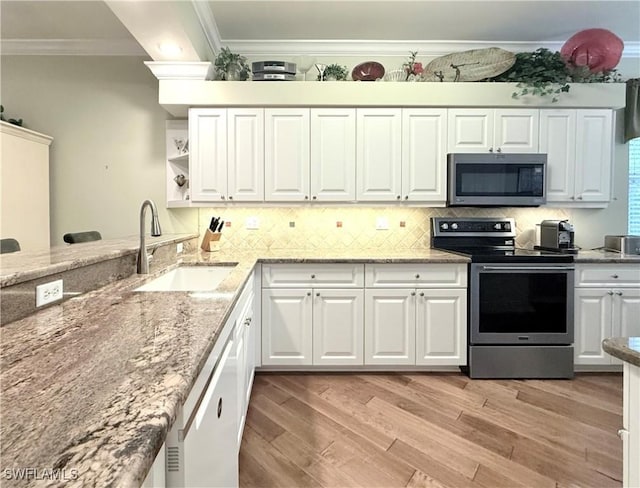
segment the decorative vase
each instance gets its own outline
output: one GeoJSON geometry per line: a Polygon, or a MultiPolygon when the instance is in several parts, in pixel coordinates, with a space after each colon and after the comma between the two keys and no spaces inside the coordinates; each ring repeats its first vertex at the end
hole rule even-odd
{"type": "Polygon", "coordinates": [[[228,81],[240,81],[241,79],[241,68],[237,63],[233,63],[228,66],[226,71],[225,74],[225,79],[228,81]]]}

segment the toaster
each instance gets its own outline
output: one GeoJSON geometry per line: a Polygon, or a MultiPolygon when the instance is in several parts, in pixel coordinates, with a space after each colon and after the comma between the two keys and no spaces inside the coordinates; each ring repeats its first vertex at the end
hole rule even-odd
{"type": "Polygon", "coordinates": [[[640,255],[640,236],[628,235],[606,235],[604,239],[604,247],[605,249],[619,252],[623,254],[640,255]]]}

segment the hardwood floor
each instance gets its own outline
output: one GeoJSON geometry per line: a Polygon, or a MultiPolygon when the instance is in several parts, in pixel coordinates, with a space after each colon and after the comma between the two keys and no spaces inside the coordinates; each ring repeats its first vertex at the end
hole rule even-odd
{"type": "Polygon", "coordinates": [[[615,374],[580,374],[573,380],[472,380],[460,374],[256,374],[240,455],[240,487],[516,487],[620,487],[622,477],[622,445],[615,432],[622,426],[622,377],[615,374]]]}

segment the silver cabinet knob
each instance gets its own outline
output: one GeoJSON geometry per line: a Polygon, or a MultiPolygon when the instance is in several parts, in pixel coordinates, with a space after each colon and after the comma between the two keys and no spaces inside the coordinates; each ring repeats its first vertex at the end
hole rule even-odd
{"type": "Polygon", "coordinates": [[[229,196],[229,200],[233,200],[233,196],[229,196]]]}
{"type": "Polygon", "coordinates": [[[624,294],[620,291],[616,291],[615,293],[617,296],[621,296],[624,294]]]}
{"type": "Polygon", "coordinates": [[[320,293],[318,291],[316,294],[317,297],[320,297],[320,293]]]}
{"type": "Polygon", "coordinates": [[[311,296],[311,292],[307,292],[306,296],[307,294],[307,296],[311,296]]]}
{"type": "Polygon", "coordinates": [[[577,198],[578,200],[582,200],[584,198],[582,196],[578,196],[577,198]]]}
{"type": "Polygon", "coordinates": [[[618,276],[620,275],[614,274],[613,273],[612,278],[616,279],[620,277],[618,276]]]}
{"type": "Polygon", "coordinates": [[[623,437],[623,436],[627,431],[626,429],[622,428],[617,431],[617,435],[621,440],[623,437]]]}
{"type": "Polygon", "coordinates": [[[397,200],[400,200],[401,199],[401,195],[397,195],[397,200]]]}
{"type": "Polygon", "coordinates": [[[315,279],[316,275],[315,274],[311,274],[311,278],[314,279],[315,279]]]}
{"type": "Polygon", "coordinates": [[[411,296],[415,296],[416,294],[416,293],[414,290],[412,293],[411,291],[411,296]]]}
{"type": "Polygon", "coordinates": [[[310,198],[307,196],[305,196],[304,199],[307,200],[310,198]]]}
{"type": "Polygon", "coordinates": [[[573,196],[571,196],[570,199],[573,200],[576,198],[573,196]]]}
{"type": "Polygon", "coordinates": [[[221,197],[222,200],[225,200],[225,196],[223,194],[221,197]]]}
{"type": "Polygon", "coordinates": [[[222,413],[222,397],[220,397],[219,400],[217,408],[217,417],[220,418],[222,413]]]}
{"type": "Polygon", "coordinates": [[[312,199],[315,200],[317,199],[317,196],[313,196],[312,199]]]}
{"type": "Polygon", "coordinates": [[[493,152],[493,148],[491,148],[493,147],[489,148],[489,152],[493,152]]]}
{"type": "Polygon", "coordinates": [[[422,297],[424,297],[425,293],[424,295],[424,292],[421,292],[420,295],[422,297]]]}
{"type": "Polygon", "coordinates": [[[417,279],[421,278],[420,277],[420,274],[416,274],[415,277],[417,279]]]}
{"type": "Polygon", "coordinates": [[[608,291],[607,294],[611,296],[612,294],[613,296],[613,291],[608,291]]]}
{"type": "Polygon", "coordinates": [[[409,199],[408,195],[406,195],[404,199],[407,200],[409,199]]]}
{"type": "Polygon", "coordinates": [[[502,151],[501,148],[498,148],[497,151],[499,153],[503,152],[502,151]]]}

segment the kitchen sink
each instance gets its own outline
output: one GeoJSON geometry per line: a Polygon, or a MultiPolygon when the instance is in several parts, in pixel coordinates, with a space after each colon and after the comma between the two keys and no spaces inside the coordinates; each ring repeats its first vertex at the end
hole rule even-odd
{"type": "Polygon", "coordinates": [[[218,286],[231,272],[236,265],[219,265],[217,266],[185,266],[179,267],[135,289],[134,291],[150,292],[155,291],[214,291],[218,286]]]}

